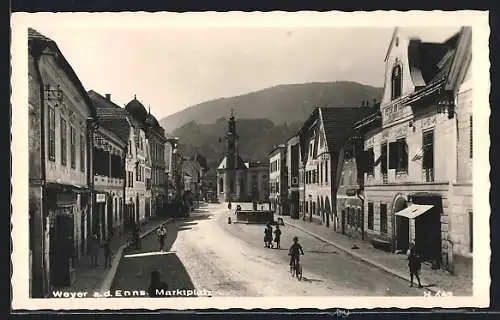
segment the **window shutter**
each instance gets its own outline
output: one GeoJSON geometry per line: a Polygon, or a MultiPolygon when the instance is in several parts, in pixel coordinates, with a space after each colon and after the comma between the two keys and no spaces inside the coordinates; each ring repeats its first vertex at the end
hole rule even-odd
{"type": "Polygon", "coordinates": [[[396,169],[397,165],[398,153],[398,143],[396,142],[393,142],[389,143],[389,169],[396,169]]]}

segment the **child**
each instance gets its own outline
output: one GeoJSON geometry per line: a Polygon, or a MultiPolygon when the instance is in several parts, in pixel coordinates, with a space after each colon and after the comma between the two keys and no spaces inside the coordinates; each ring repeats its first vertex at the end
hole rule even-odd
{"type": "Polygon", "coordinates": [[[275,232],[274,230],[275,237],[274,242],[275,240],[276,246],[279,250],[280,246],[280,241],[281,231],[279,227],[279,225],[277,225],[276,228],[275,232]]]}

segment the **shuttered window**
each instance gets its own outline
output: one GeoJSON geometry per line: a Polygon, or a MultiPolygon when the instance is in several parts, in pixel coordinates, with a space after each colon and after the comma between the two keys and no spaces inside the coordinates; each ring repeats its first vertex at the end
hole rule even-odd
{"type": "Polygon", "coordinates": [[[368,203],[368,226],[367,226],[369,230],[373,230],[374,228],[374,218],[373,203],[368,203]]]}
{"type": "Polygon", "coordinates": [[[381,145],[381,172],[382,174],[386,174],[387,172],[387,143],[385,143],[381,145]]]}
{"type": "Polygon", "coordinates": [[[85,137],[86,136],[82,135],[80,137],[80,169],[83,173],[85,170],[85,156],[86,144],[85,137]]]}
{"type": "Polygon", "coordinates": [[[49,119],[48,134],[48,156],[49,160],[54,161],[55,161],[55,125],[56,127],[55,112],[54,107],[50,106],[48,106],[48,115],[49,119]]]}
{"type": "Polygon", "coordinates": [[[434,144],[433,146],[434,138],[434,133],[432,130],[423,133],[423,140],[422,145],[423,151],[422,166],[424,177],[424,181],[429,182],[434,181],[434,144]]]}
{"type": "Polygon", "coordinates": [[[389,143],[389,169],[396,169],[397,172],[407,172],[408,166],[408,155],[406,143],[406,139],[402,138],[397,140],[394,142],[389,143]]]}
{"type": "Polygon", "coordinates": [[[75,169],[76,167],[76,134],[75,129],[71,124],[70,126],[70,158],[71,168],[75,169]]]}
{"type": "Polygon", "coordinates": [[[61,118],[60,125],[60,129],[61,149],[61,164],[66,166],[67,162],[67,122],[65,119],[61,118]]]}
{"type": "Polygon", "coordinates": [[[367,169],[368,175],[373,175],[374,173],[374,152],[373,147],[372,147],[368,149],[367,156],[367,169]]]}

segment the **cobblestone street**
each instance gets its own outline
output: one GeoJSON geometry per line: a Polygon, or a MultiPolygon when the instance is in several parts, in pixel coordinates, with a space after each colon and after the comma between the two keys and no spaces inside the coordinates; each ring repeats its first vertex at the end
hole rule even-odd
{"type": "Polygon", "coordinates": [[[194,212],[189,219],[176,221],[168,225],[168,237],[165,253],[159,253],[158,242],[154,234],[144,238],[141,250],[126,250],[119,266],[112,288],[112,292],[116,290],[144,290],[148,287],[151,270],[160,270],[162,280],[166,282],[171,290],[181,289],[190,290],[210,290],[213,296],[376,296],[424,296],[424,289],[410,288],[409,283],[353,258],[334,247],[292,227],[286,226],[282,228],[282,249],[265,249],[263,242],[263,226],[237,223],[227,224],[229,211],[221,205],[209,205],[194,212]],[[298,236],[305,251],[302,261],[304,277],[302,281],[291,278],[288,268],[289,257],[287,251],[294,235],[298,236]],[[134,254],[146,253],[140,256],[134,254]]]}

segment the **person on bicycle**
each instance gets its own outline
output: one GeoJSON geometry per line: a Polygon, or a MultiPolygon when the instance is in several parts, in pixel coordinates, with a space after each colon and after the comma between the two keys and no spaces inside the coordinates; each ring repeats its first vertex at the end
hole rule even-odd
{"type": "Polygon", "coordinates": [[[157,229],[157,236],[159,241],[160,251],[162,251],[163,253],[164,249],[165,239],[167,235],[167,231],[165,225],[161,225],[161,227],[157,229]]]}
{"type": "Polygon", "coordinates": [[[292,268],[294,267],[296,262],[299,262],[299,259],[300,255],[304,255],[303,249],[301,245],[298,242],[298,238],[296,235],[293,239],[293,243],[289,250],[289,255],[291,256],[290,263],[290,268],[292,268]]]}

